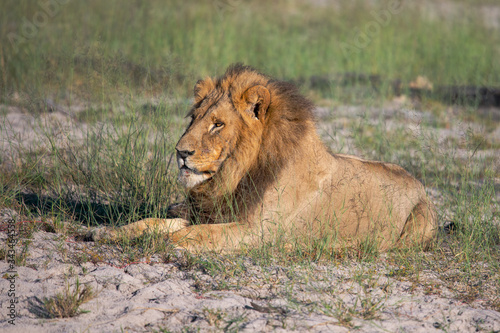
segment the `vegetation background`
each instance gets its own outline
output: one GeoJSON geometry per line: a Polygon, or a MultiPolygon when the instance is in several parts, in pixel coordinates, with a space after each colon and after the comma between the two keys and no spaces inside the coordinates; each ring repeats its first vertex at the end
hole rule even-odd
{"type": "Polygon", "coordinates": [[[6,0],[1,15],[1,89],[4,100],[15,92],[28,94],[31,99],[42,98],[49,94],[56,99],[85,98],[104,103],[112,102],[118,93],[128,97],[133,93],[148,97],[175,93],[186,96],[191,89],[192,79],[221,72],[232,62],[245,62],[279,78],[296,79],[319,75],[351,72],[382,75],[387,79],[400,79],[407,83],[422,74],[435,84],[499,85],[500,72],[498,57],[498,16],[484,17],[495,8],[494,1],[443,0],[414,2],[401,0],[395,1],[272,1],[215,0],[206,2],[162,1],[96,1],[48,0],[39,2],[6,0]]]}

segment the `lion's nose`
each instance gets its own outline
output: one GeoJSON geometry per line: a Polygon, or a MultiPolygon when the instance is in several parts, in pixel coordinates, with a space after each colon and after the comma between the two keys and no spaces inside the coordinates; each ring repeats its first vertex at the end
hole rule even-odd
{"type": "Polygon", "coordinates": [[[193,149],[192,151],[186,150],[177,150],[177,155],[183,159],[185,159],[189,156],[193,155],[195,151],[193,149]]]}

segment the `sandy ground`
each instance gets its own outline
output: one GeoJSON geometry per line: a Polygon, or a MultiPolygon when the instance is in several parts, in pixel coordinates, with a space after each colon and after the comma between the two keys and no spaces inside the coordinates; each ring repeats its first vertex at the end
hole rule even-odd
{"type": "MultiPolygon", "coordinates": [[[[484,300],[478,299],[468,303],[461,302],[443,280],[445,275],[430,271],[421,271],[418,281],[407,278],[382,255],[379,263],[322,264],[308,268],[258,264],[246,259],[240,265],[230,258],[221,260],[225,272],[235,270],[232,274],[208,272],[200,267],[183,264],[186,255],[179,251],[169,260],[159,257],[143,258],[134,263],[126,265],[105,253],[115,253],[114,258],[119,258],[118,250],[90,242],[80,242],[56,233],[37,231],[28,243],[26,264],[12,268],[18,273],[12,282],[8,263],[0,261],[0,332],[87,332],[212,331],[244,331],[381,332],[500,332],[500,313],[491,309],[484,300]],[[80,307],[87,312],[68,319],[48,319],[41,306],[44,300],[64,291],[69,284],[72,291],[77,280],[81,283],[92,287],[95,297],[80,307]],[[11,298],[15,300],[15,325],[10,324],[9,307],[11,298]],[[8,296],[13,281],[16,299],[8,296]]],[[[321,119],[318,128],[329,145],[346,153],[357,153],[347,123],[353,119],[377,122],[385,118],[385,127],[397,126],[396,117],[418,135],[420,121],[434,117],[431,113],[405,109],[401,104],[382,109],[372,109],[360,107],[337,107],[333,118],[329,108],[318,108],[317,115],[321,119]]],[[[3,155],[15,153],[11,150],[16,142],[25,145],[38,142],[44,134],[32,128],[52,128],[54,136],[62,146],[69,131],[78,138],[83,137],[87,127],[84,123],[74,124],[68,115],[57,111],[35,117],[14,107],[4,107],[3,119],[9,130],[0,134],[0,151],[3,155]]],[[[472,123],[467,125],[450,122],[449,128],[434,128],[439,140],[463,138],[465,129],[480,125],[472,123]]],[[[500,141],[500,125],[484,134],[486,139],[494,143],[500,141]]],[[[0,218],[4,226],[12,218],[17,219],[16,213],[3,209],[0,218]]],[[[486,149],[477,153],[476,158],[483,156],[497,156],[498,151],[486,149]]],[[[0,242],[7,245],[7,235],[4,229],[0,234],[0,242]]],[[[24,251],[19,238],[15,250],[17,254],[24,251]]],[[[496,116],[499,110],[489,110],[496,116]]]]}
{"type": "MultiPolygon", "coordinates": [[[[54,233],[36,232],[29,247],[30,255],[24,267],[16,267],[15,290],[17,297],[15,325],[8,324],[8,280],[2,280],[0,298],[0,332],[143,332],[162,329],[170,331],[242,331],[246,332],[275,331],[347,332],[353,330],[361,332],[385,331],[390,332],[498,332],[500,328],[500,313],[483,308],[480,301],[472,304],[465,304],[453,298],[453,293],[445,288],[434,294],[422,285],[391,277],[391,268],[381,256],[379,264],[317,265],[311,270],[298,267],[294,269],[271,265],[264,268],[249,261],[244,263],[245,272],[230,278],[214,277],[197,269],[187,269],[176,263],[163,263],[160,258],[153,257],[141,263],[120,267],[118,262],[75,264],[77,253],[87,252],[92,243],[80,243],[65,239],[54,233]],[[77,277],[80,283],[90,285],[97,296],[80,307],[88,312],[69,319],[44,319],[39,307],[42,300],[62,292],[69,282],[73,290],[77,277]]],[[[430,285],[440,285],[439,279],[433,272],[423,271],[420,277],[430,285]]],[[[5,273],[9,268],[6,262],[0,262],[0,272],[5,273]]],[[[1,233],[2,242],[7,237],[1,233]]]]}

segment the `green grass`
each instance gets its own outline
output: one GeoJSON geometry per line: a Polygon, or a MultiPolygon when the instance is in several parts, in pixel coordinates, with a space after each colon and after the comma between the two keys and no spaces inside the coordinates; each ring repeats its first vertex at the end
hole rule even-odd
{"type": "Polygon", "coordinates": [[[80,306],[95,297],[91,287],[87,285],[81,285],[77,278],[73,292],[70,288],[69,283],[67,285],[63,293],[58,294],[52,298],[45,298],[43,301],[45,313],[48,318],[70,318],[82,313],[91,312],[86,310],[81,310],[80,306]]]}
{"type": "MultiPolygon", "coordinates": [[[[371,11],[387,11],[389,5],[382,3],[371,8],[362,1],[342,2],[339,10],[334,6],[318,6],[306,1],[281,1],[270,3],[263,1],[234,1],[220,7],[209,1],[186,5],[184,1],[154,1],[142,2],[100,1],[72,2],[58,7],[58,12],[32,34],[23,27],[44,11],[29,1],[11,1],[0,14],[0,95],[9,101],[15,94],[34,103],[50,96],[70,104],[82,99],[108,103],[120,98],[179,94],[186,96],[196,78],[221,72],[228,64],[239,61],[253,65],[274,76],[291,79],[307,78],[311,76],[351,72],[382,75],[387,80],[400,79],[407,83],[420,75],[427,76],[434,84],[500,85],[499,49],[500,36],[486,25],[476,9],[480,4],[469,4],[469,10],[458,18],[441,20],[427,17],[424,6],[405,3],[400,12],[389,16],[388,24],[380,25],[377,33],[370,34],[365,47],[353,52],[344,52],[341,45],[354,43],[358,35],[376,22],[371,11]],[[25,39],[14,43],[13,36],[25,39]]],[[[385,96],[390,94],[390,87],[385,80],[383,85],[369,94],[385,96]]],[[[343,90],[336,90],[333,94],[342,99],[343,90]]]]}
{"type": "MultiPolygon", "coordinates": [[[[45,141],[40,143],[41,147],[31,157],[19,159],[20,167],[2,175],[4,184],[19,184],[25,192],[17,195],[24,195],[24,201],[27,206],[42,210],[45,214],[54,211],[61,211],[93,224],[111,220],[122,223],[131,222],[130,218],[137,219],[139,215],[151,215],[163,211],[175,196],[173,192],[176,188],[174,175],[168,170],[173,167],[172,151],[175,138],[171,137],[168,131],[162,130],[161,126],[173,126],[167,122],[160,123],[159,128],[151,123],[147,124],[138,119],[131,119],[128,126],[109,126],[97,125],[85,133],[85,137],[79,140],[69,137],[62,137],[67,141],[62,147],[58,139],[45,132],[41,134],[45,141]],[[28,192],[35,192],[38,197],[28,198],[28,192]]],[[[177,125],[180,129],[173,132],[178,136],[181,128],[177,125]]]]}

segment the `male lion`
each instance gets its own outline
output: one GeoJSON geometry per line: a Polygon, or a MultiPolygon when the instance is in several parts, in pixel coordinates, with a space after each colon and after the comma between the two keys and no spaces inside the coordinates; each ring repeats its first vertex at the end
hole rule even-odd
{"type": "Polygon", "coordinates": [[[133,235],[152,229],[169,232],[171,241],[178,246],[193,250],[232,250],[243,244],[253,244],[271,239],[279,234],[319,238],[328,234],[335,235],[332,246],[352,246],[368,240],[380,250],[418,244],[425,248],[436,234],[436,215],[433,204],[427,198],[423,185],[402,168],[393,164],[365,160],[352,156],[329,153],[316,133],[312,103],[300,94],[293,84],[272,79],[247,66],[237,64],[229,67],[223,76],[198,81],[194,89],[194,104],[188,115],[192,120],[176,147],[180,183],[188,189],[185,202],[169,207],[169,215],[175,219],[147,219],[125,226],[123,230],[133,235]]]}

